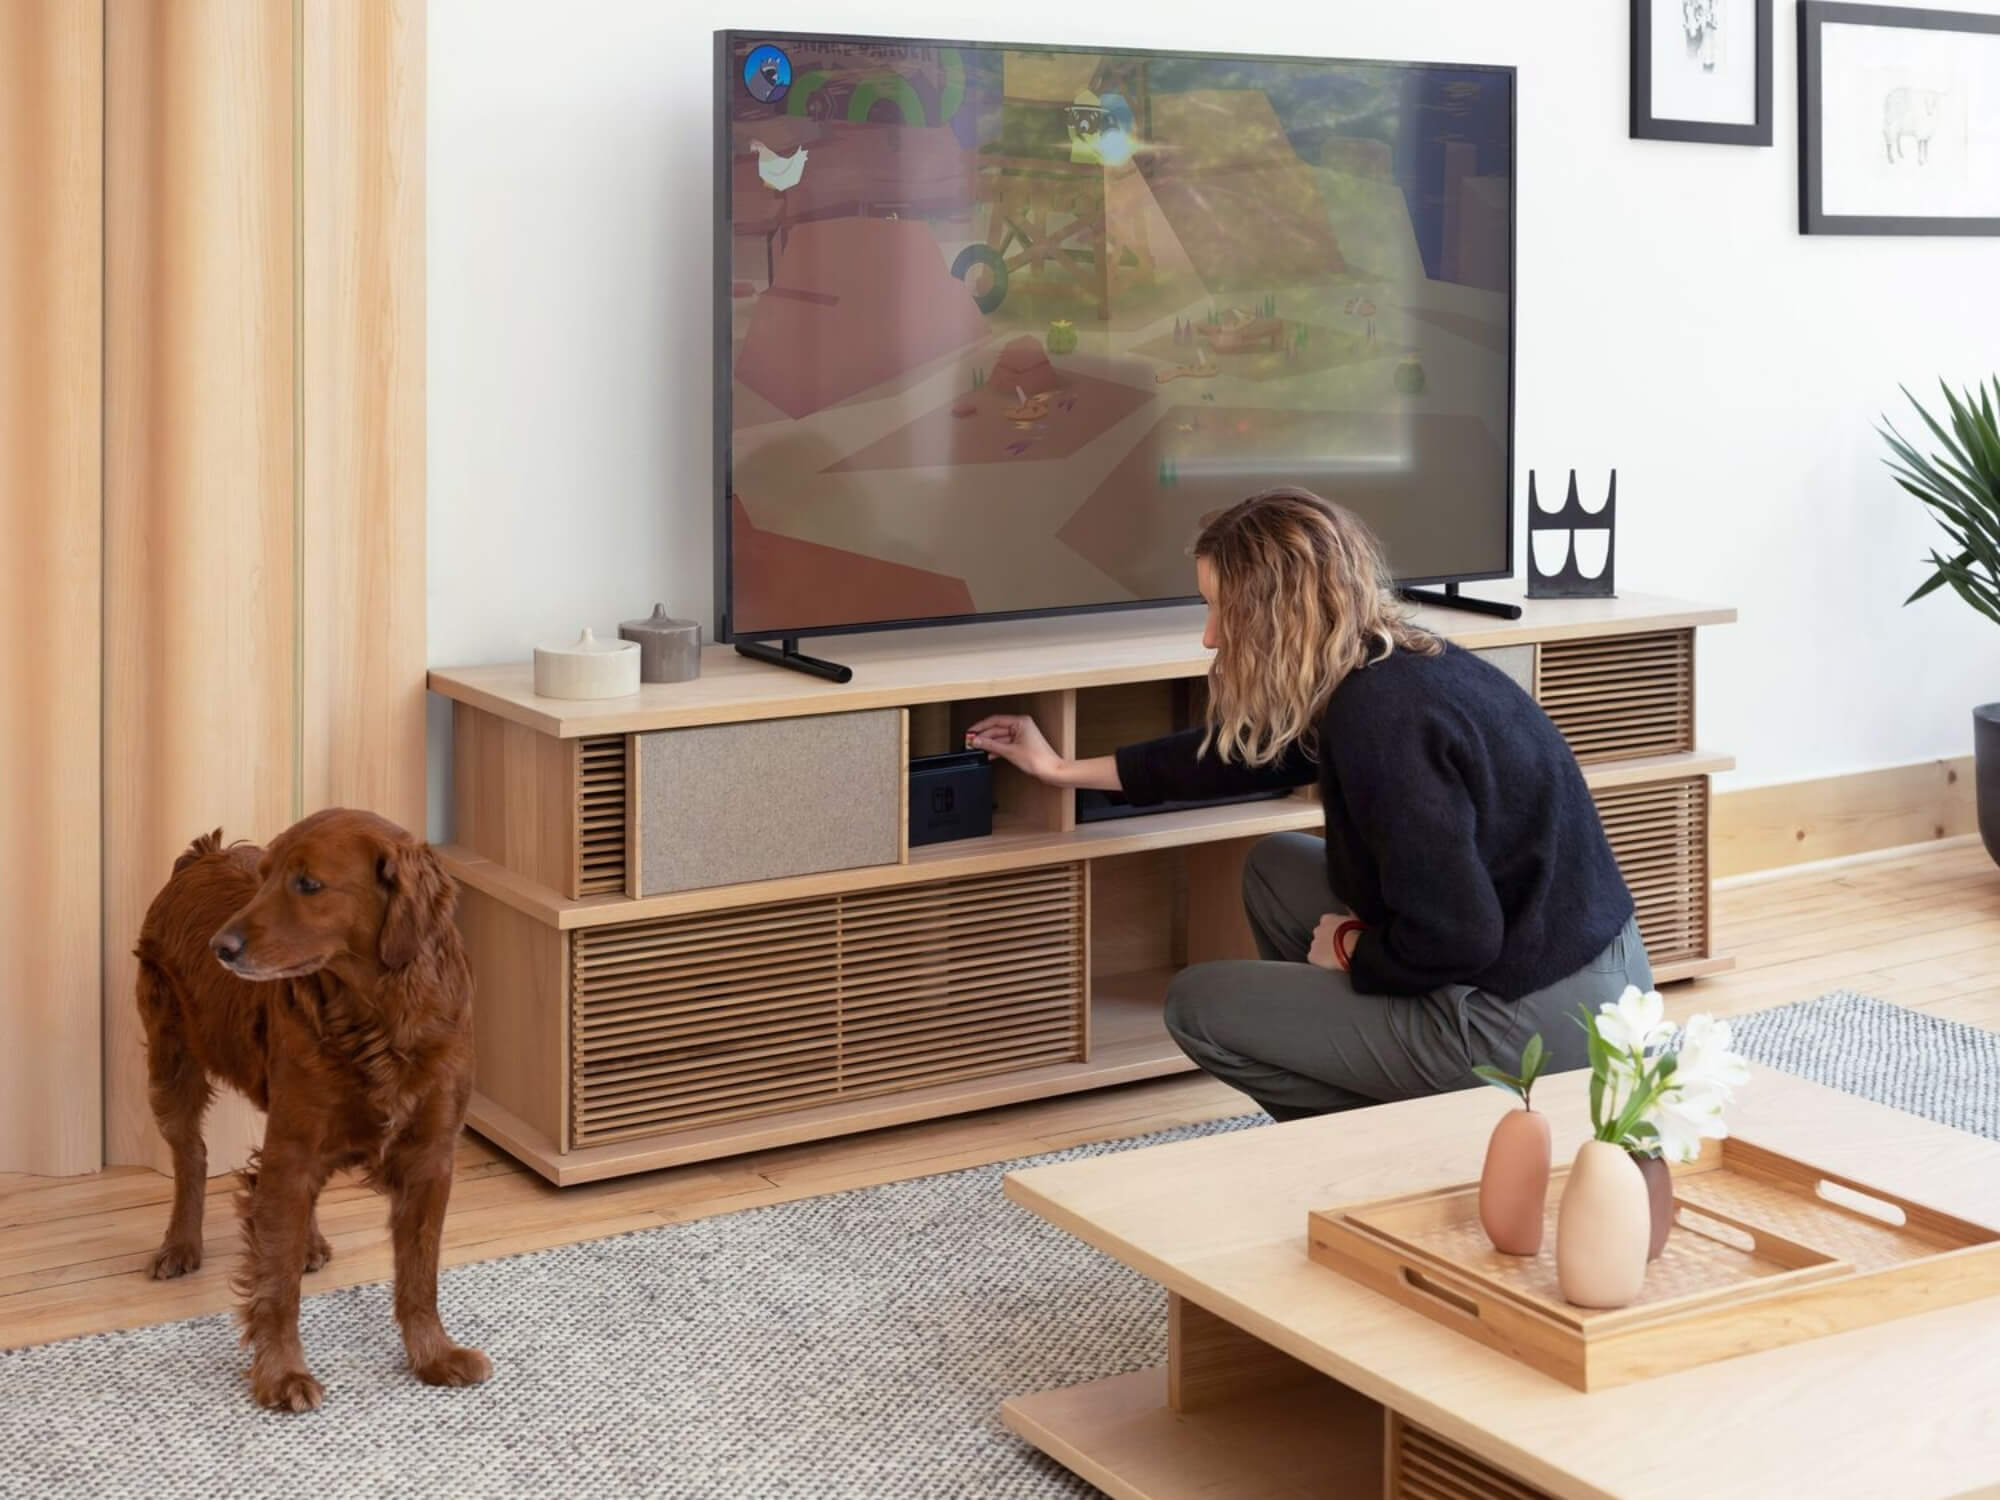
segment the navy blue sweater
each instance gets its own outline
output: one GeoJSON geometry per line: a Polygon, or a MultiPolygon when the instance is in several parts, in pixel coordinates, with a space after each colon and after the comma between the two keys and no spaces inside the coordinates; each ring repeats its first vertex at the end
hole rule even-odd
{"type": "Polygon", "coordinates": [[[1318,762],[1297,745],[1269,767],[1252,769],[1197,754],[1203,734],[1198,728],[1116,751],[1124,795],[1135,805],[1318,783],[1324,810],[1329,881],[1336,899],[1368,926],[1353,951],[1350,975],[1357,989],[1372,994],[1415,994],[1462,983],[1514,1000],[1577,972],[1608,947],[1635,910],[1572,751],[1540,707],[1505,673],[1470,653],[1449,645],[1436,657],[1401,651],[1351,674],[1333,693],[1320,720],[1318,762]]]}

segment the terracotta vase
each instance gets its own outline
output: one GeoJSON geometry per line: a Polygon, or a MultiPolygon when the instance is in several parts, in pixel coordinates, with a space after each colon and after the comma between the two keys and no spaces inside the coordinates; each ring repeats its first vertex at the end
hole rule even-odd
{"type": "Polygon", "coordinates": [[[1651,1229],[1648,1256],[1649,1262],[1661,1256],[1672,1227],[1675,1208],[1673,1183],[1669,1165],[1661,1157],[1633,1154],[1633,1159],[1646,1183],[1648,1193],[1651,1229]]]}
{"type": "Polygon", "coordinates": [[[1564,1299],[1580,1307],[1604,1309],[1623,1307],[1637,1297],[1645,1276],[1653,1219],[1646,1182],[1637,1165],[1622,1147],[1591,1139],[1580,1146],[1564,1187],[1558,1214],[1556,1257],[1559,1286],[1564,1299]]]}
{"type": "Polygon", "coordinates": [[[1551,1166],[1551,1134],[1546,1117],[1525,1107],[1503,1113],[1490,1137],[1480,1181],[1479,1206],[1481,1224],[1495,1249],[1512,1256],[1535,1256],[1543,1241],[1547,1191],[1551,1166]]]}

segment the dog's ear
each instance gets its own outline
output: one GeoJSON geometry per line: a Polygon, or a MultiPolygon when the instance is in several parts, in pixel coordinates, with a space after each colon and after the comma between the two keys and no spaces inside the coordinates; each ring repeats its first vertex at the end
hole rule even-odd
{"type": "Polygon", "coordinates": [[[377,879],[387,890],[387,905],[378,948],[379,961],[388,969],[401,969],[415,960],[438,930],[451,921],[455,888],[430,845],[410,841],[388,846],[377,857],[377,879]]]}

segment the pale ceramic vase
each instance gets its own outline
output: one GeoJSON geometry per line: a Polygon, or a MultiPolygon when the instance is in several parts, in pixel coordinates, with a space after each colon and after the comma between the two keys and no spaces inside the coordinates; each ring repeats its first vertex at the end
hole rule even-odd
{"type": "Polygon", "coordinates": [[[1503,1113],[1490,1137],[1480,1181],[1479,1206],[1481,1224],[1494,1248],[1509,1255],[1534,1256],[1540,1251],[1544,1233],[1547,1189],[1551,1171],[1551,1135],[1546,1117],[1525,1107],[1503,1113]]]}
{"type": "Polygon", "coordinates": [[[1639,1294],[1647,1268],[1652,1229],[1651,1200],[1643,1174],[1624,1148],[1593,1139],[1581,1145],[1565,1183],[1558,1214],[1556,1257],[1559,1286],[1564,1299],[1578,1306],[1602,1309],[1625,1307],[1639,1294]]]}

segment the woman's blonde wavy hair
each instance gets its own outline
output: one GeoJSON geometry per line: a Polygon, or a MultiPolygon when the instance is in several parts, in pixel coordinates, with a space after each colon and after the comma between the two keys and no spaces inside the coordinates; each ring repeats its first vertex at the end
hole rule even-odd
{"type": "Polygon", "coordinates": [[[1296,742],[1317,757],[1317,723],[1328,700],[1348,674],[1399,649],[1430,656],[1441,650],[1439,640],[1410,623],[1393,589],[1380,546],[1364,524],[1344,508],[1302,489],[1285,487],[1261,492],[1208,519],[1189,552],[1213,568],[1218,647],[1209,675],[1208,729],[1202,753],[1214,746],[1221,759],[1253,766],[1268,766],[1296,742]]]}

